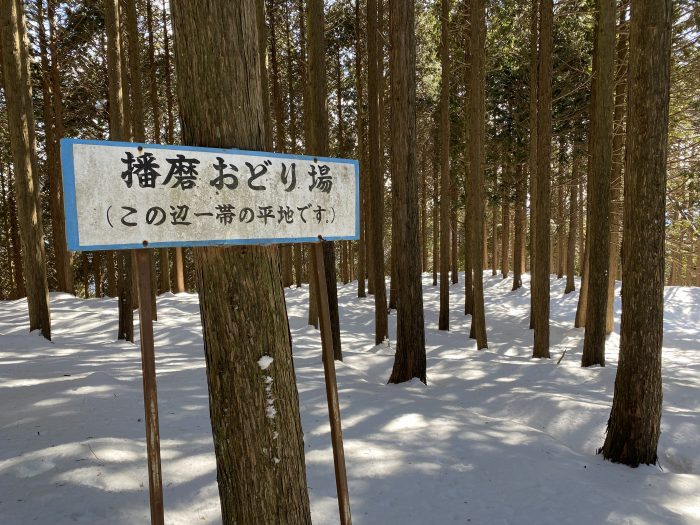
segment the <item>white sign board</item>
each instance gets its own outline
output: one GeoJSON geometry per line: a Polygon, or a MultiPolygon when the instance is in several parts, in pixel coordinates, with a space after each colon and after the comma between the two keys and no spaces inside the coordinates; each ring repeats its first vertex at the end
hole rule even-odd
{"type": "Polygon", "coordinates": [[[263,244],[317,241],[320,235],[326,240],[353,240],[359,238],[359,170],[357,161],[237,150],[69,139],[61,139],[61,151],[68,249],[73,251],[230,244],[263,244]]]}

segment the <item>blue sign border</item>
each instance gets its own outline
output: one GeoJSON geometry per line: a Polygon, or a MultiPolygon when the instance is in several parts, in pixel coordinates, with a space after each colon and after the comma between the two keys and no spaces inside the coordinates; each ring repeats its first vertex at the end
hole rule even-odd
{"type": "MultiPolygon", "coordinates": [[[[73,145],[80,144],[125,148],[142,147],[152,149],[174,149],[250,156],[280,158],[311,161],[315,159],[326,162],[344,163],[354,165],[356,192],[355,206],[356,210],[355,236],[323,237],[327,241],[344,240],[358,240],[360,236],[360,191],[359,164],[357,160],[284,154],[280,153],[190,146],[111,141],[62,138],[60,142],[67,246],[70,251],[89,251],[135,249],[145,248],[141,243],[129,244],[81,245],[79,240],[74,164],[73,145]]],[[[293,238],[236,239],[168,242],[156,242],[148,244],[148,248],[238,245],[262,245],[318,242],[318,237],[293,238]]]]}

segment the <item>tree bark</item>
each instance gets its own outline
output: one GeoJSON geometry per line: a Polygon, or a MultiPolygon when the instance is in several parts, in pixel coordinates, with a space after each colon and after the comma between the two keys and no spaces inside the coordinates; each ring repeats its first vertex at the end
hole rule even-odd
{"type": "Polygon", "coordinates": [[[538,68],[539,56],[538,52],[539,30],[539,6],[540,0],[531,0],[529,47],[529,153],[528,159],[530,206],[529,228],[530,234],[530,272],[531,276],[530,289],[531,306],[529,329],[535,329],[535,312],[537,295],[535,273],[537,264],[536,241],[537,229],[536,224],[537,204],[537,168],[538,164],[537,157],[538,87],[538,68]]]}
{"type": "Polygon", "coordinates": [[[17,202],[16,204],[15,193],[11,189],[14,178],[8,165],[8,194],[9,233],[12,249],[12,257],[11,255],[13,274],[13,279],[15,288],[14,295],[15,300],[27,296],[23,270],[21,244],[19,234],[18,217],[17,202]]]}
{"type": "Polygon", "coordinates": [[[612,407],[602,452],[606,459],[632,466],[656,463],[662,404],[661,358],[663,331],[663,303],[666,182],[666,168],[668,137],[672,0],[631,0],[628,119],[626,142],[626,162],[623,246],[623,304],[621,324],[620,353],[612,407]]]}
{"type": "Polygon", "coordinates": [[[522,287],[522,274],[524,270],[524,264],[525,218],[526,196],[526,188],[527,184],[526,175],[523,165],[519,163],[516,167],[515,202],[514,223],[513,271],[513,282],[512,291],[516,290],[522,287]]]}
{"type": "Polygon", "coordinates": [[[365,276],[367,272],[367,248],[368,244],[366,232],[367,231],[368,201],[367,196],[369,184],[367,167],[365,118],[364,103],[363,61],[364,51],[362,43],[366,40],[366,34],[362,31],[361,0],[356,0],[355,5],[355,76],[357,99],[357,113],[356,117],[357,133],[357,155],[360,165],[361,189],[361,214],[360,237],[358,248],[358,265],[357,276],[358,286],[357,297],[366,297],[366,289],[365,276]]]}
{"type": "MultiPolygon", "coordinates": [[[[152,0],[146,0],[148,40],[149,82],[149,93],[152,117],[153,117],[153,135],[154,143],[159,144],[161,141],[160,106],[158,93],[157,76],[157,70],[155,62],[155,41],[152,0]]],[[[164,293],[170,291],[170,272],[169,253],[167,248],[158,249],[159,255],[159,292],[164,293]]]]}
{"type": "Polygon", "coordinates": [[[491,264],[491,273],[494,277],[497,273],[498,245],[498,203],[494,201],[491,207],[491,258],[490,256],[491,264]]]}
{"type": "MultiPolygon", "coordinates": [[[[169,29],[165,0],[163,0],[162,13],[162,24],[164,36],[165,82],[166,108],[166,140],[168,144],[174,144],[174,105],[172,83],[172,76],[169,29]]],[[[173,258],[171,281],[172,288],[175,293],[181,293],[186,291],[184,275],[184,257],[182,248],[178,247],[172,251],[173,258]]]]}
{"type": "Polygon", "coordinates": [[[596,42],[594,49],[599,64],[594,79],[596,96],[593,108],[596,117],[592,119],[592,129],[593,151],[589,200],[590,218],[589,233],[590,237],[588,297],[585,334],[582,361],[584,367],[595,365],[605,366],[605,348],[606,316],[609,273],[610,231],[610,182],[612,170],[613,108],[615,40],[615,0],[598,0],[598,17],[596,25],[596,42]]]}
{"type": "Polygon", "coordinates": [[[471,27],[470,46],[472,53],[469,95],[470,105],[470,142],[469,161],[473,192],[472,205],[473,221],[472,225],[473,257],[473,312],[471,322],[470,337],[477,339],[477,349],[484,349],[488,347],[486,332],[483,283],[485,226],[484,213],[484,174],[483,170],[485,123],[485,48],[486,31],[485,8],[484,0],[472,0],[470,13],[471,27]]]}
{"type": "MultiPolygon", "coordinates": [[[[329,138],[328,125],[326,67],[325,61],[326,49],[324,31],[325,25],[323,0],[309,0],[307,4],[307,22],[309,51],[308,56],[309,99],[307,119],[309,123],[308,129],[309,133],[306,146],[306,154],[325,157],[329,154],[328,143],[329,138]]],[[[342,360],[337,291],[337,284],[334,242],[323,241],[323,248],[330,315],[330,320],[335,360],[342,360]]]]}
{"type": "MultiPolygon", "coordinates": [[[[126,0],[127,10],[126,22],[128,41],[129,69],[130,73],[131,115],[134,141],[143,143],[146,139],[145,132],[142,72],[140,52],[141,47],[136,0],[126,0]]],[[[151,287],[151,308],[153,320],[157,320],[157,314],[155,276],[153,259],[151,255],[151,287]]],[[[131,267],[134,276],[136,273],[134,263],[131,267]]],[[[137,285],[136,279],[132,278],[135,286],[137,285]]],[[[135,298],[138,293],[134,293],[135,298]]]]}
{"type": "Polygon", "coordinates": [[[388,336],[388,325],[383,245],[383,215],[384,183],[381,165],[380,134],[382,129],[379,108],[379,99],[382,95],[379,89],[380,62],[381,58],[378,42],[379,34],[377,0],[368,0],[367,5],[368,72],[369,159],[370,190],[369,195],[371,232],[370,239],[372,258],[371,269],[374,276],[373,282],[375,301],[375,344],[381,344],[388,336]]]}
{"type": "MultiPolygon", "coordinates": [[[[452,209],[451,212],[450,228],[451,236],[450,234],[451,244],[450,250],[451,260],[451,283],[456,284],[459,282],[458,269],[459,242],[457,214],[456,210],[452,209]]],[[[456,190],[451,197],[452,202],[457,200],[456,190]]]]}
{"type": "Polygon", "coordinates": [[[433,142],[433,157],[432,162],[433,166],[432,187],[432,233],[433,237],[432,254],[432,285],[437,287],[438,281],[438,276],[440,264],[440,234],[439,211],[439,186],[440,182],[439,169],[439,149],[437,136],[433,142]]]}
{"type": "Polygon", "coordinates": [[[449,280],[450,258],[450,184],[449,161],[450,139],[449,104],[449,29],[449,22],[450,0],[441,0],[441,45],[440,49],[441,69],[440,116],[440,206],[440,304],[438,330],[449,330],[449,280]]]}
{"type": "Polygon", "coordinates": [[[12,210],[10,206],[10,202],[9,193],[11,193],[9,172],[0,158],[0,217],[2,221],[0,228],[5,232],[4,245],[6,256],[5,266],[6,270],[3,274],[7,276],[7,287],[5,288],[3,283],[0,283],[0,298],[3,300],[8,299],[13,299],[13,290],[15,287],[14,279],[15,273],[13,266],[13,251],[11,243],[12,239],[12,234],[10,226],[12,210]]]}
{"type": "Polygon", "coordinates": [[[49,188],[52,235],[52,243],[58,290],[67,293],[73,294],[72,258],[66,244],[65,223],[60,158],[60,139],[63,134],[63,114],[59,68],[55,32],[55,0],[48,0],[49,37],[47,40],[43,12],[43,0],[37,0],[38,30],[41,54],[45,141],[47,176],[49,188]]]}
{"type": "Polygon", "coordinates": [[[58,272],[59,288],[69,294],[74,294],[74,281],[72,263],[73,259],[72,254],[68,251],[65,236],[64,196],[61,173],[60,152],[60,140],[64,134],[64,115],[61,84],[57,31],[55,27],[56,19],[56,0],[48,0],[49,38],[49,50],[51,57],[50,74],[51,72],[52,98],[55,130],[56,150],[55,162],[50,164],[51,172],[56,181],[55,187],[58,194],[56,198],[57,202],[56,206],[60,210],[57,215],[58,234],[64,242],[62,242],[59,251],[57,264],[63,269],[58,272]]]}
{"type": "Polygon", "coordinates": [[[391,99],[391,163],[391,169],[394,193],[395,227],[396,245],[401,247],[401,255],[395,258],[398,294],[396,354],[389,383],[400,383],[416,377],[426,384],[426,362],[420,250],[418,197],[418,185],[416,167],[416,125],[415,90],[416,46],[414,17],[415,5],[414,0],[396,0],[391,2],[390,23],[391,52],[390,59],[391,99]]]}
{"type": "Polygon", "coordinates": [[[510,204],[509,197],[504,191],[502,207],[502,223],[501,246],[501,270],[502,278],[506,279],[509,274],[510,239],[510,204]]]}
{"type": "MultiPolygon", "coordinates": [[[[472,315],[474,307],[473,289],[474,271],[473,258],[474,217],[473,188],[470,152],[471,144],[471,125],[464,125],[464,148],[465,170],[463,177],[464,183],[463,188],[465,205],[464,228],[465,300],[464,315],[472,315]]],[[[464,32],[466,36],[464,40],[464,83],[466,92],[464,98],[464,123],[470,122],[471,100],[471,91],[472,45],[470,29],[471,19],[471,0],[464,0],[464,32]]]]}
{"type": "MultiPolygon", "coordinates": [[[[265,149],[270,152],[273,148],[273,135],[269,83],[267,61],[268,63],[268,54],[267,50],[268,38],[266,21],[265,16],[265,1],[258,0],[256,3],[256,12],[258,28],[258,48],[260,56],[259,62],[260,74],[262,89],[264,122],[265,130],[265,149]]],[[[277,248],[279,252],[279,245],[277,248]]]]}
{"type": "Polygon", "coordinates": [[[26,284],[30,331],[38,328],[46,339],[51,339],[51,323],[42,219],[42,212],[40,200],[40,185],[37,163],[28,44],[23,7],[21,0],[1,0],[0,5],[0,36],[2,43],[3,82],[13,163],[22,259],[26,284]]]}
{"type": "Polygon", "coordinates": [[[540,0],[540,18],[538,76],[537,143],[537,163],[535,239],[536,262],[533,277],[535,282],[534,335],[533,358],[549,358],[549,321],[550,299],[549,267],[550,255],[550,187],[551,167],[550,163],[552,126],[552,34],[553,4],[552,0],[540,0]]]}
{"type": "Polygon", "coordinates": [[[427,178],[428,178],[426,165],[427,153],[427,149],[421,149],[420,160],[420,167],[421,190],[420,194],[421,202],[420,210],[421,226],[420,230],[421,236],[421,272],[426,272],[428,267],[428,227],[427,188],[427,178]]]}
{"type": "MultiPolygon", "coordinates": [[[[270,248],[253,246],[230,248],[197,248],[195,253],[212,422],[223,523],[271,523],[310,524],[310,513],[305,474],[303,444],[288,325],[276,251],[270,248]],[[266,355],[271,365],[262,360],[266,355]]],[[[256,7],[254,0],[229,1],[174,0],[172,6],[175,34],[188,36],[175,39],[183,143],[204,146],[259,150],[266,146],[256,7]],[[213,81],[202,82],[202,74],[213,81]]]]}
{"type": "MultiPolygon", "coordinates": [[[[396,311],[397,305],[397,286],[396,263],[397,250],[395,229],[396,231],[396,211],[394,206],[392,204],[392,229],[391,244],[389,262],[390,285],[389,288],[389,301],[388,305],[389,313],[392,309],[396,311]]],[[[396,199],[394,190],[392,187],[392,202],[396,199]]]]}
{"type": "MultiPolygon", "coordinates": [[[[129,134],[126,129],[126,121],[124,113],[123,84],[122,46],[121,44],[119,4],[118,0],[105,0],[104,6],[105,12],[105,30],[107,34],[107,61],[109,97],[109,116],[110,138],[116,141],[129,139],[129,134]]],[[[133,303],[131,273],[131,257],[129,251],[122,250],[117,252],[117,284],[119,319],[118,328],[118,338],[133,342],[134,338],[133,325],[133,303]]]]}
{"type": "Polygon", "coordinates": [[[558,165],[557,198],[557,239],[556,243],[557,247],[557,279],[563,278],[565,265],[565,254],[566,256],[565,246],[566,230],[564,214],[565,187],[564,176],[564,165],[563,150],[565,146],[563,143],[560,143],[560,152],[558,165]]]}
{"type": "Polygon", "coordinates": [[[87,252],[83,251],[80,258],[81,260],[81,265],[83,285],[83,294],[85,299],[90,299],[89,284],[89,263],[88,256],[87,252]]]}
{"type": "Polygon", "coordinates": [[[100,298],[102,295],[102,273],[101,269],[102,263],[102,253],[96,250],[93,254],[92,263],[93,273],[95,285],[95,297],[100,298]]]}
{"type": "Polygon", "coordinates": [[[569,228],[567,246],[566,284],[564,293],[567,294],[575,290],[575,264],[576,246],[578,222],[578,190],[577,185],[579,161],[578,150],[578,143],[573,144],[572,163],[572,175],[569,184],[569,228]]]}
{"type": "Polygon", "coordinates": [[[627,89],[627,53],[628,27],[626,16],[628,1],[623,1],[620,10],[616,59],[616,75],[612,154],[611,189],[610,199],[611,203],[610,216],[611,225],[610,244],[609,273],[607,300],[606,333],[612,333],[614,324],[614,292],[621,244],[622,210],[621,204],[624,155],[624,124],[626,109],[625,101],[627,89]]]}

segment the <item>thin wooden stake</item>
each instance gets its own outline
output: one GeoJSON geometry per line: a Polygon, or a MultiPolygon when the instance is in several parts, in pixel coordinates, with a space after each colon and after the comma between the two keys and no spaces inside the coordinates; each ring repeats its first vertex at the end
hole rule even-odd
{"type": "Polygon", "coordinates": [[[137,281],[139,300],[140,334],[146,431],[149,480],[149,490],[151,517],[151,525],[164,525],[164,512],[163,503],[159,429],[156,378],[153,333],[153,315],[151,301],[151,250],[134,250],[137,267],[137,281]]]}
{"type": "Polygon", "coordinates": [[[322,242],[312,244],[312,259],[319,314],[322,345],[322,358],[324,369],[326,392],[328,404],[336,483],[341,525],[352,525],[351,517],[341,424],[334,359],[334,354],[330,320],[330,315],[322,242]]]}

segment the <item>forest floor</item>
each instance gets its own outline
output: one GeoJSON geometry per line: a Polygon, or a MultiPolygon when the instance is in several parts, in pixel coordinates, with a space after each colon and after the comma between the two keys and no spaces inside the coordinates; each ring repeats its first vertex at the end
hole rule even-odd
{"type": "MultiPolygon", "coordinates": [[[[529,286],[511,293],[512,280],[489,276],[485,280],[489,350],[479,351],[468,337],[469,319],[463,315],[463,284],[451,286],[451,332],[437,331],[438,290],[424,274],[429,386],[416,381],[400,385],[386,385],[393,362],[393,345],[373,345],[373,298],[356,299],[356,284],[338,285],[344,361],[337,365],[352,513],[354,525],[427,524],[574,524],[621,523],[644,524],[700,523],[700,288],[667,287],[663,360],[664,404],[658,466],[627,467],[604,461],[595,451],[602,443],[611,405],[617,360],[620,302],[616,300],[616,327],[607,344],[607,367],[580,368],[583,331],[572,328],[578,293],[563,296],[564,280],[552,279],[552,359],[531,360],[532,331],[528,330],[529,286]]],[[[81,300],[64,294],[51,294],[54,343],[27,332],[25,301],[0,302],[0,524],[146,524],[149,518],[139,346],[115,341],[117,307],[114,299],[81,300]]],[[[158,299],[159,320],[155,325],[166,524],[221,523],[197,296],[165,294],[158,299]]],[[[307,472],[313,520],[316,525],[337,523],[337,506],[318,331],[306,326],[307,289],[288,289],[287,297],[305,440],[307,472]]],[[[393,339],[396,317],[392,312],[389,328],[393,339]]]]}

